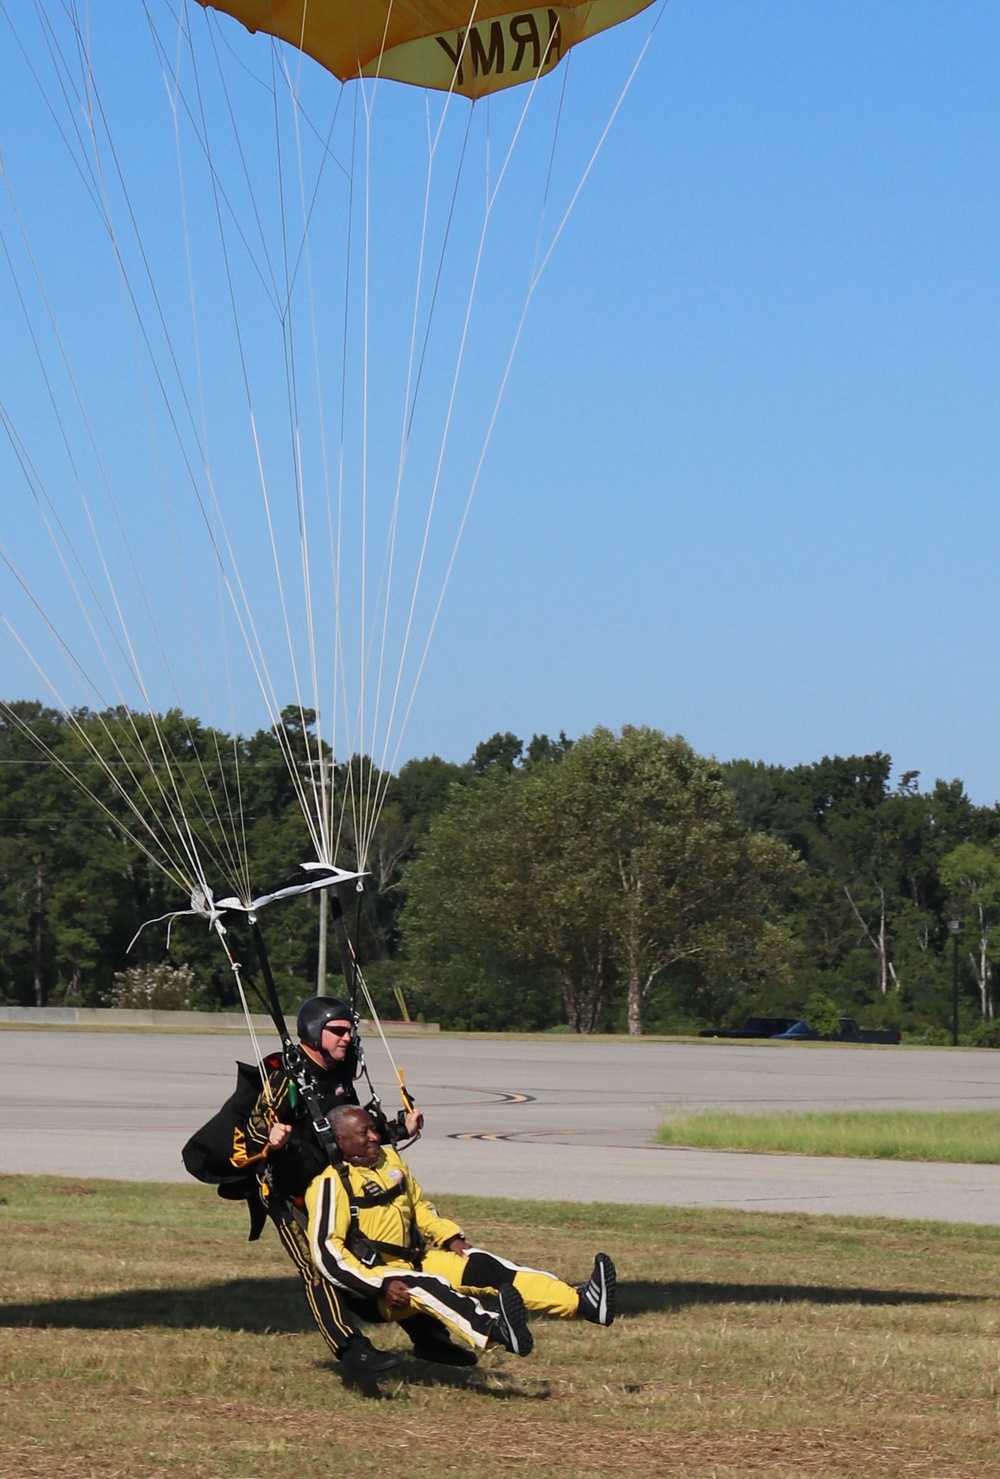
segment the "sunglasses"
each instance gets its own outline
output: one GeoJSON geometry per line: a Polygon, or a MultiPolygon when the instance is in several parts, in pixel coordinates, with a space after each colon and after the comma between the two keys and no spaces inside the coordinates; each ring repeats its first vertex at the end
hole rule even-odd
{"type": "Polygon", "coordinates": [[[350,1024],[341,1024],[329,1022],[323,1025],[323,1032],[329,1032],[336,1036],[345,1037],[350,1035],[352,1031],[350,1024]]]}

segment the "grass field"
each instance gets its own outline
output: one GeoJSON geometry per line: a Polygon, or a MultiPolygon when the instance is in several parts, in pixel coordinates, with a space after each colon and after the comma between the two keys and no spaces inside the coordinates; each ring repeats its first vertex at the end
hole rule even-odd
{"type": "Polygon", "coordinates": [[[980,1164],[1000,1164],[1000,1111],[856,1111],[763,1114],[710,1112],[672,1116],[660,1127],[656,1139],[665,1144],[729,1150],[980,1164]]]}
{"type": "MultiPolygon", "coordinates": [[[[345,1388],[308,1323],[298,1286],[270,1228],[256,1246],[245,1243],[244,1213],[202,1188],[0,1177],[4,1278],[0,1325],[0,1476],[11,1479],[150,1479],[154,1476],[272,1479],[367,1476],[568,1479],[629,1475],[735,1477],[999,1475],[998,1364],[1000,1229],[675,1209],[448,1200],[477,1241],[529,1262],[581,1278],[598,1246],[613,1252],[619,1264],[621,1318],[607,1332],[582,1323],[536,1322],[536,1352],[527,1361],[491,1352],[472,1373],[408,1363],[369,1392],[345,1388]]],[[[381,1344],[403,1339],[398,1332],[380,1331],[381,1344]]]]}

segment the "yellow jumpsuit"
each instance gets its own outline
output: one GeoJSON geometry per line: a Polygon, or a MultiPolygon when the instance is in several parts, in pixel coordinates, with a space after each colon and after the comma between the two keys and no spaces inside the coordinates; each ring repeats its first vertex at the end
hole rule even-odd
{"type": "Polygon", "coordinates": [[[577,1290],[549,1273],[517,1265],[480,1248],[458,1253],[449,1252],[444,1245],[463,1234],[457,1223],[439,1216],[399,1154],[384,1146],[374,1167],[345,1166],[350,1195],[336,1170],[328,1167],[312,1182],[306,1194],[311,1254],[318,1269],[328,1280],[357,1295],[379,1298],[382,1311],[389,1319],[404,1319],[418,1311],[436,1315],[464,1343],[483,1350],[494,1336],[495,1319],[474,1296],[478,1293],[495,1293],[500,1284],[514,1284],[528,1309],[568,1318],[577,1316],[579,1302],[577,1290]],[[410,1290],[410,1310],[399,1311],[387,1305],[380,1295],[390,1279],[401,1279],[410,1290]],[[371,1243],[384,1245],[371,1255],[351,1247],[352,1201],[356,1209],[357,1231],[371,1243]],[[423,1251],[410,1253],[412,1228],[427,1244],[423,1251]]]}

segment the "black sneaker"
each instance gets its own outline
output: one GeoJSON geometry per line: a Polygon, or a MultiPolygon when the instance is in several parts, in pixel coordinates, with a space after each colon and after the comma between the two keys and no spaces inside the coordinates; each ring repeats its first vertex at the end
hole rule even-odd
{"type": "Polygon", "coordinates": [[[417,1359],[428,1362],[456,1367],[470,1367],[477,1364],[477,1356],[474,1350],[457,1344],[446,1338],[436,1338],[430,1337],[413,1342],[412,1355],[417,1359]]]}
{"type": "Polygon", "coordinates": [[[366,1338],[362,1337],[353,1340],[344,1348],[339,1361],[341,1373],[345,1379],[350,1379],[380,1375],[400,1365],[405,1358],[402,1351],[385,1351],[377,1349],[366,1338]]]}
{"type": "Polygon", "coordinates": [[[580,1301],[578,1313],[579,1317],[603,1326],[610,1326],[614,1321],[616,1310],[616,1272],[614,1264],[608,1255],[600,1253],[595,1256],[594,1268],[587,1283],[579,1288],[580,1301]]]}
{"type": "Polygon", "coordinates": [[[527,1324],[524,1303],[518,1291],[511,1285],[502,1285],[497,1292],[499,1309],[494,1328],[494,1338],[511,1353],[522,1357],[530,1354],[533,1348],[533,1337],[527,1324]]]}

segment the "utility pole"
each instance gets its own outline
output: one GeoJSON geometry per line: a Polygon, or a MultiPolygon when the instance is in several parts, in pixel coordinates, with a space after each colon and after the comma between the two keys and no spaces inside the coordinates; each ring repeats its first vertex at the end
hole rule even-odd
{"type": "Polygon", "coordinates": [[[36,898],[34,952],[34,984],[35,1006],[44,1007],[44,985],[42,975],[43,920],[43,856],[39,853],[34,859],[36,867],[36,898]]]}
{"type": "Polygon", "coordinates": [[[954,918],[950,918],[947,923],[947,927],[951,935],[953,948],[952,953],[952,1046],[958,1046],[959,1003],[958,992],[958,940],[962,927],[961,922],[954,918]]]}

